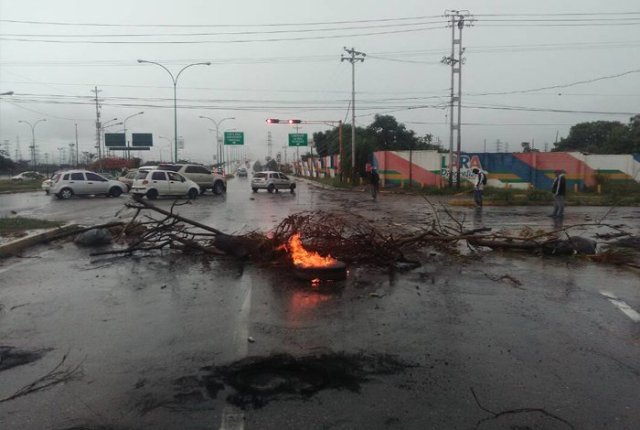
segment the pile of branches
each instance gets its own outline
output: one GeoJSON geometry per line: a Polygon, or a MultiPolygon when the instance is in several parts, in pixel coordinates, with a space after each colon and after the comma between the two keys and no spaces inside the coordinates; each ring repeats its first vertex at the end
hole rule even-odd
{"type": "MultiPolygon", "coordinates": [[[[294,234],[299,234],[306,249],[325,255],[330,255],[344,262],[380,266],[392,266],[415,259],[415,252],[427,247],[448,255],[459,255],[464,245],[471,253],[483,248],[521,251],[540,254],[563,255],[578,253],[595,254],[595,242],[570,235],[568,230],[588,224],[575,225],[549,232],[540,232],[524,229],[517,234],[502,232],[492,233],[490,228],[469,230],[444,207],[437,208],[427,200],[433,213],[425,215],[425,223],[421,225],[405,225],[383,220],[372,220],[357,214],[346,212],[336,213],[320,211],[298,213],[288,216],[270,234],[254,231],[239,235],[231,235],[212,227],[184,217],[176,213],[176,208],[190,202],[174,203],[169,210],[161,209],[146,201],[136,199],[126,204],[127,208],[136,210],[128,224],[116,226],[116,242],[125,246],[118,249],[92,253],[92,256],[111,254],[131,254],[163,249],[173,249],[188,253],[194,252],[211,255],[224,255],[273,264],[292,264],[287,252],[287,243],[294,234]]],[[[593,260],[617,264],[633,265],[629,258],[611,254],[593,260]]],[[[620,232],[619,226],[609,226],[620,232]]],[[[608,226],[599,222],[597,226],[608,226]]]]}

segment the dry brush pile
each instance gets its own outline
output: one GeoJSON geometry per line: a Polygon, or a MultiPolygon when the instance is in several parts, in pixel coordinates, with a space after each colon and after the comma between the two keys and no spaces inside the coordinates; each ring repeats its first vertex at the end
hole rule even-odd
{"type": "Polygon", "coordinates": [[[168,211],[142,200],[135,200],[126,204],[126,208],[135,210],[134,216],[126,223],[109,224],[120,248],[94,252],[92,256],[111,254],[130,255],[165,249],[173,249],[188,253],[201,253],[211,255],[224,255],[271,264],[291,264],[287,253],[287,243],[294,234],[300,234],[306,248],[338,259],[347,263],[389,267],[405,262],[418,264],[425,249],[449,256],[460,256],[463,249],[472,254],[482,249],[518,251],[535,254],[556,255],[584,254],[595,261],[639,268],[637,242],[619,226],[600,223],[574,225],[551,231],[536,231],[526,228],[516,232],[493,232],[487,228],[469,230],[443,206],[438,208],[426,199],[430,212],[425,216],[425,225],[410,227],[396,223],[373,220],[351,212],[334,212],[318,211],[293,214],[281,221],[271,233],[254,231],[239,235],[228,234],[215,228],[181,216],[175,209],[190,202],[174,203],[168,211]],[[595,240],[571,235],[570,230],[586,226],[596,226],[611,229],[610,238],[624,237],[631,245],[626,248],[610,246],[606,251],[595,254],[595,240]]]}

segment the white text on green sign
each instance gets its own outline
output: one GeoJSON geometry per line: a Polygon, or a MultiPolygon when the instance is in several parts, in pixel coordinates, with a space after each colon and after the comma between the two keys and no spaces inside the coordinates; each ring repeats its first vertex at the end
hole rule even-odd
{"type": "Polygon", "coordinates": [[[306,133],[291,133],[287,136],[289,136],[289,146],[291,147],[308,146],[308,142],[307,135],[306,133]]]}
{"type": "Polygon", "coordinates": [[[242,132],[230,131],[232,132],[224,132],[224,145],[244,145],[244,133],[242,132]]]}

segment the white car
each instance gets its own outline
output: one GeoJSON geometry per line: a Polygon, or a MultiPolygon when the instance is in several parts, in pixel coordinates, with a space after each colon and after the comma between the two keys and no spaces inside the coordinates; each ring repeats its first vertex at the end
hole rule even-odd
{"type": "Polygon", "coordinates": [[[75,195],[103,195],[113,197],[118,197],[123,193],[127,192],[126,185],[118,181],[108,179],[94,172],[82,170],[69,170],[56,175],[52,180],[49,191],[50,194],[54,195],[60,199],[68,199],[75,195]]]}
{"type": "Polygon", "coordinates": [[[13,182],[17,182],[32,181],[41,179],[44,176],[39,173],[34,171],[26,171],[12,177],[9,179],[13,182]]]}
{"type": "Polygon", "coordinates": [[[284,174],[280,172],[269,171],[260,172],[254,173],[251,182],[251,187],[254,193],[261,189],[265,189],[270,193],[277,192],[282,189],[289,189],[293,194],[297,184],[284,174]]]}
{"type": "Polygon", "coordinates": [[[161,170],[140,170],[134,180],[130,191],[135,196],[139,197],[146,196],[148,199],[153,200],[161,196],[186,196],[190,199],[195,199],[200,193],[200,188],[195,182],[178,173],[168,170],[161,170]]]}

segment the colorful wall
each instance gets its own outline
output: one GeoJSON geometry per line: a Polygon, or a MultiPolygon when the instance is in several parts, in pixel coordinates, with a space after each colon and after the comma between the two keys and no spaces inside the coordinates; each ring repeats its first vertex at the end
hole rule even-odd
{"type": "MultiPolygon", "coordinates": [[[[640,182],[640,154],[626,155],[588,155],[577,152],[533,152],[531,153],[465,153],[461,155],[461,179],[471,181],[474,176],[470,170],[474,167],[478,167],[487,173],[489,186],[500,187],[550,189],[556,168],[564,170],[569,186],[581,189],[595,186],[600,179],[611,181],[633,181],[640,182]]],[[[449,155],[430,151],[386,151],[374,153],[375,162],[386,187],[408,185],[410,177],[414,186],[442,186],[448,182],[449,172],[449,155]]]]}
{"type": "MultiPolygon", "coordinates": [[[[533,152],[531,153],[465,153],[461,155],[461,179],[468,181],[475,179],[470,169],[477,167],[487,173],[489,186],[527,189],[533,187],[541,189],[550,189],[556,168],[564,170],[569,187],[581,189],[595,186],[601,178],[607,181],[633,181],[640,182],[640,154],[604,155],[588,155],[578,152],[533,152]]],[[[431,151],[382,151],[374,153],[373,164],[378,168],[384,187],[406,186],[410,182],[415,186],[432,186],[441,187],[448,184],[449,172],[449,155],[431,151]]],[[[304,176],[335,177],[339,172],[339,162],[338,155],[323,157],[318,157],[294,164],[296,174],[304,176]]]]}

